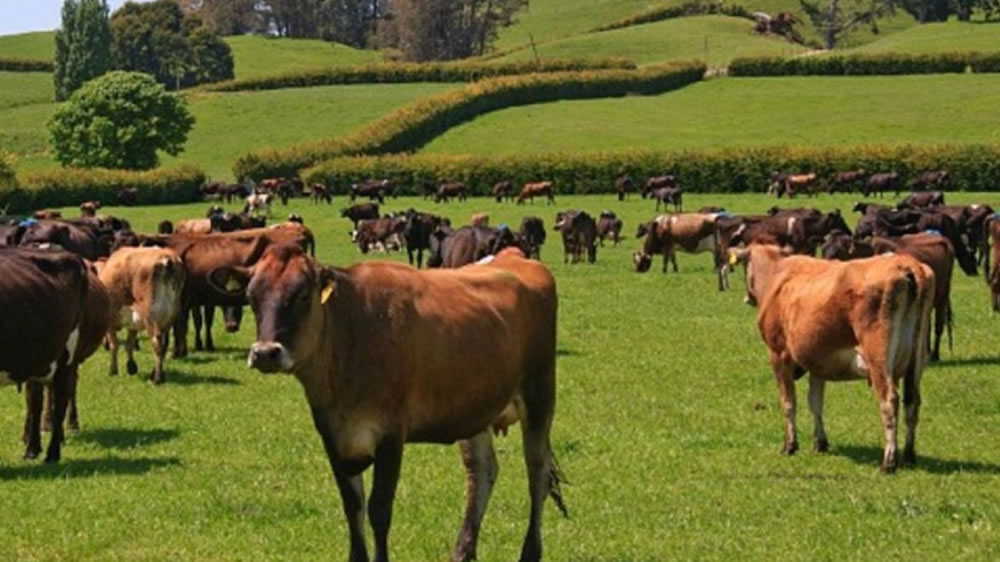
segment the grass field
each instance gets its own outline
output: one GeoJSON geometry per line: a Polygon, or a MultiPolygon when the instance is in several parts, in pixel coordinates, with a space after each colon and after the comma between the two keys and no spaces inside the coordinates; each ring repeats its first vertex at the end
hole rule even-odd
{"type": "Polygon", "coordinates": [[[233,36],[224,38],[232,50],[235,63],[235,74],[237,79],[263,76],[309,69],[352,65],[376,62],[381,61],[381,55],[377,51],[355,49],[341,44],[318,40],[271,38],[260,36],[233,36]]]}
{"type": "MultiPolygon", "coordinates": [[[[672,59],[693,58],[704,60],[712,67],[725,66],[733,58],[739,56],[779,55],[790,56],[806,50],[800,46],[779,38],[761,36],[752,32],[752,25],[744,19],[721,16],[705,16],[676,19],[599,33],[579,35],[539,45],[537,51],[541,57],[567,57],[622,56],[641,64],[672,59]]],[[[533,50],[527,49],[514,52],[502,58],[506,60],[521,60],[534,58],[533,50]]]]}
{"type": "Polygon", "coordinates": [[[8,35],[0,35],[0,57],[5,57],[39,59],[53,59],[55,50],[55,31],[42,31],[8,35]]]}
{"type": "Polygon", "coordinates": [[[1000,25],[981,23],[964,23],[953,21],[946,23],[935,23],[913,26],[908,29],[854,49],[855,52],[870,53],[897,52],[917,53],[962,52],[972,51],[993,52],[1000,50],[1000,25]]]}
{"type": "MultiPolygon", "coordinates": [[[[601,248],[596,265],[565,266],[553,233],[542,254],[560,284],[559,399],[553,433],[554,448],[571,483],[564,490],[572,518],[563,519],[549,506],[544,527],[546,560],[627,561],[682,560],[858,560],[876,557],[922,560],[995,560],[1000,553],[1000,453],[993,428],[1000,422],[1000,357],[996,350],[996,324],[982,279],[956,274],[953,289],[956,321],[954,350],[925,372],[917,467],[886,478],[877,472],[882,440],[876,403],[865,383],[837,384],[828,389],[826,417],[832,448],[826,455],[810,453],[812,422],[800,387],[801,452],[793,458],[781,458],[781,414],[765,351],[755,330],[755,311],[742,303],[742,279],[734,275],[733,291],[718,294],[708,255],[679,257],[681,274],[631,272],[634,225],[653,216],[652,204],[635,197],[623,204],[608,196],[564,197],[553,207],[500,205],[482,198],[438,207],[412,198],[389,202],[387,209],[426,208],[463,222],[475,211],[489,210],[495,223],[515,224],[525,214],[539,214],[549,226],[556,208],[616,209],[630,235],[620,248],[601,248]]],[[[338,495],[298,384],[291,378],[250,373],[243,360],[254,333],[250,314],[235,337],[217,333],[220,352],[167,362],[168,384],[156,389],[133,377],[107,378],[107,353],[100,351],[83,368],[80,396],[82,432],[69,438],[62,463],[54,467],[19,460],[22,398],[10,389],[0,394],[0,497],[7,513],[16,515],[0,548],[4,560],[289,560],[344,559],[347,544],[338,495]]],[[[390,545],[397,560],[445,560],[462,518],[464,476],[455,447],[412,446],[406,450],[390,545]]],[[[485,518],[479,552],[482,560],[514,560],[526,524],[527,498],[518,427],[496,441],[501,473],[485,518]]],[[[320,260],[342,266],[359,260],[359,253],[347,243],[347,222],[334,216],[345,200],[340,196],[332,207],[296,202],[288,210],[300,212],[318,235],[320,260]]],[[[204,203],[184,206],[109,210],[147,231],[164,218],[202,216],[204,203]]],[[[761,195],[691,195],[684,201],[689,209],[713,203],[740,212],[759,212],[775,202],[761,195]]],[[[848,208],[854,196],[823,197],[798,203],[848,208]]],[[[994,194],[948,194],[949,202],[998,202],[994,194]]],[[[151,367],[148,342],[138,357],[143,374],[151,367]]]]}
{"type": "Polygon", "coordinates": [[[1000,119],[995,109],[1000,103],[1000,77],[989,75],[929,75],[894,77],[726,78],[710,80],[659,96],[560,102],[519,107],[493,112],[451,129],[424,148],[427,152],[493,154],[618,150],[630,148],[662,149],[789,144],[851,145],[871,143],[928,143],[997,142],[1000,119]]]}

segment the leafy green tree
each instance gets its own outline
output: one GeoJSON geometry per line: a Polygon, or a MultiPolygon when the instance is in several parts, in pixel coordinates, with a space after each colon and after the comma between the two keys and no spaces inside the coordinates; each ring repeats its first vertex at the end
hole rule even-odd
{"type": "Polygon", "coordinates": [[[861,26],[869,25],[873,32],[878,32],[877,21],[884,16],[895,14],[896,0],[799,0],[801,6],[817,30],[822,35],[825,49],[832,49],[839,43],[842,38],[861,26]]]}
{"type": "Polygon", "coordinates": [[[72,95],[69,102],[60,107],[48,122],[51,141],[57,160],[65,166],[134,169],[148,169],[158,165],[157,151],[161,150],[171,155],[180,154],[194,121],[183,99],[170,94],[149,75],[135,72],[113,71],[87,83],[72,95]]]}
{"type": "Polygon", "coordinates": [[[414,61],[449,60],[484,54],[496,38],[499,29],[514,22],[516,12],[528,4],[528,0],[394,0],[392,23],[395,27],[394,33],[386,33],[398,39],[397,47],[409,59],[414,61]]]}
{"type": "Polygon", "coordinates": [[[55,94],[57,100],[61,101],[66,99],[86,81],[99,76],[111,69],[113,60],[111,51],[112,39],[108,17],[109,9],[105,0],[65,0],[62,9],[62,26],[55,34],[56,47],[54,76],[55,94]]]}

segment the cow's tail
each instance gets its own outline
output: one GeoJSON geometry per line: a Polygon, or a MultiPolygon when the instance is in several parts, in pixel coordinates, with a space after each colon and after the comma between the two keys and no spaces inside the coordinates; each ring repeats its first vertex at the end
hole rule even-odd
{"type": "Polygon", "coordinates": [[[926,343],[929,336],[929,326],[934,290],[933,272],[922,264],[899,264],[899,274],[889,284],[883,298],[883,317],[887,319],[888,344],[885,367],[888,376],[896,380],[898,376],[903,378],[907,385],[918,380],[926,361],[928,352],[926,343]]]}
{"type": "Polygon", "coordinates": [[[558,463],[556,458],[550,447],[549,450],[550,461],[549,478],[549,494],[564,517],[569,517],[568,509],[565,503],[561,489],[561,483],[569,483],[558,463]]]}

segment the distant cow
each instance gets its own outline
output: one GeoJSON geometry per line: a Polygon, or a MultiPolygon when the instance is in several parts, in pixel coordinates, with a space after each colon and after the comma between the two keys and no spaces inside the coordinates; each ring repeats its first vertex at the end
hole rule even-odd
{"type": "Polygon", "coordinates": [[[111,356],[109,375],[118,375],[118,330],[127,329],[126,351],[128,356],[127,371],[131,376],[138,372],[134,356],[135,344],[138,332],[143,331],[149,334],[156,360],[150,378],[151,383],[158,384],[164,383],[163,364],[169,345],[169,331],[181,309],[181,300],[185,276],[184,265],[175,251],[165,248],[123,248],[111,256],[101,269],[100,276],[111,298],[112,324],[108,332],[111,356]]]}
{"type": "Polygon", "coordinates": [[[650,192],[650,196],[656,201],[656,206],[655,210],[658,212],[662,203],[665,209],[668,204],[673,205],[674,212],[682,212],[683,208],[683,190],[679,187],[664,187],[655,189],[650,192]]]}
{"type": "Polygon", "coordinates": [[[822,452],[829,448],[822,418],[825,381],[867,380],[873,389],[879,404],[886,441],[882,461],[882,471],[893,472],[899,464],[915,464],[915,432],[921,400],[919,386],[925,362],[929,315],[935,288],[933,270],[909,255],[896,254],[849,262],[834,262],[801,256],[785,257],[779,248],[769,245],[755,245],[745,250],[733,250],[732,261],[746,263],[747,302],[759,307],[757,326],[768,351],[780,392],[785,427],[782,453],[790,455],[798,450],[795,380],[808,371],[810,404],[815,422],[815,450],[822,452]],[[901,460],[897,452],[898,400],[897,385],[902,380],[908,430],[901,460]]]}
{"type": "MultiPolygon", "coordinates": [[[[686,214],[661,215],[650,221],[637,231],[637,235],[645,235],[642,250],[633,254],[633,262],[637,272],[645,272],[650,269],[653,256],[663,254],[662,272],[666,273],[668,262],[672,262],[675,274],[678,270],[676,259],[676,250],[694,254],[706,252],[711,252],[717,270],[720,265],[716,256],[715,216],[710,214],[690,213],[686,214]]],[[[722,271],[719,271],[719,289],[723,289],[722,271]]]]}
{"type": "Polygon", "coordinates": [[[454,268],[477,262],[487,256],[494,255],[506,247],[518,245],[518,237],[506,227],[494,228],[467,226],[455,230],[441,229],[435,233],[437,240],[432,246],[432,257],[428,262],[429,267],[454,268]]]}
{"type": "Polygon", "coordinates": [[[642,197],[645,198],[655,190],[662,188],[671,188],[678,187],[678,183],[677,178],[673,175],[665,175],[661,176],[649,177],[642,190],[642,197]]]}
{"type": "Polygon", "coordinates": [[[605,210],[599,216],[597,227],[597,232],[600,245],[603,246],[606,238],[610,238],[615,246],[619,245],[621,238],[621,233],[623,226],[623,221],[617,217],[615,213],[611,211],[605,210]]]}
{"type": "Polygon", "coordinates": [[[371,251],[381,251],[385,252],[401,250],[403,245],[403,234],[406,224],[405,217],[387,217],[373,219],[359,220],[354,239],[361,253],[366,254],[371,251]]]}
{"type": "Polygon", "coordinates": [[[469,223],[472,226],[488,227],[490,218],[488,213],[482,212],[471,215],[469,223]]]}
{"type": "Polygon", "coordinates": [[[491,192],[498,203],[508,200],[508,201],[513,198],[513,193],[514,187],[513,182],[506,180],[495,182],[492,188],[491,192]]]}
{"type": "Polygon", "coordinates": [[[779,199],[784,195],[788,195],[789,198],[793,198],[800,193],[805,193],[811,196],[816,195],[815,186],[818,177],[816,173],[798,174],[788,174],[775,171],[771,176],[771,182],[768,189],[768,193],[776,195],[779,199]]]}
{"type": "Polygon", "coordinates": [[[554,193],[554,187],[552,181],[543,181],[541,182],[525,183],[516,200],[516,204],[522,204],[525,200],[529,200],[533,203],[534,197],[546,197],[549,204],[555,204],[554,193]]]}
{"type": "Polygon", "coordinates": [[[456,198],[461,201],[467,200],[467,189],[465,184],[460,182],[455,182],[453,183],[445,183],[438,186],[434,199],[435,202],[447,202],[452,198],[456,198]]]}
{"type": "Polygon", "coordinates": [[[380,203],[384,203],[385,198],[393,189],[392,182],[387,179],[380,180],[369,180],[361,184],[351,184],[349,191],[349,197],[352,204],[357,197],[366,197],[370,200],[376,200],[380,203]]]}
{"type": "Polygon", "coordinates": [[[418,212],[411,208],[406,212],[403,233],[405,241],[410,265],[414,265],[414,253],[416,253],[416,266],[419,268],[423,266],[423,254],[425,250],[430,251],[431,247],[431,238],[436,229],[442,225],[443,221],[440,217],[427,213],[418,212]]]}
{"type": "Polygon", "coordinates": [[[876,193],[882,198],[885,191],[892,189],[895,195],[898,196],[901,184],[901,179],[898,173],[894,172],[876,173],[871,175],[861,188],[862,193],[866,198],[876,193]]]}
{"type": "Polygon", "coordinates": [[[525,252],[528,257],[533,259],[540,260],[540,250],[546,239],[546,234],[543,220],[538,217],[530,216],[523,218],[519,231],[520,238],[525,247],[525,252]]]}
{"type": "Polygon", "coordinates": [[[273,196],[269,193],[256,193],[250,195],[246,198],[243,213],[254,216],[260,216],[271,217],[271,207],[273,196]]]}
{"type": "Polygon", "coordinates": [[[367,219],[370,220],[379,218],[379,205],[372,203],[361,203],[341,210],[340,216],[352,221],[355,230],[357,229],[358,221],[367,219]]]}
{"type": "Polygon", "coordinates": [[[920,192],[912,193],[905,197],[901,202],[897,204],[897,209],[921,209],[945,205],[945,197],[943,192],[939,191],[926,191],[920,192]]]}
{"type": "Polygon", "coordinates": [[[555,219],[553,229],[562,233],[564,248],[564,263],[579,263],[583,261],[584,252],[586,254],[588,263],[595,264],[597,255],[597,225],[593,218],[583,210],[570,210],[557,213],[555,219]]]}
{"type": "Polygon", "coordinates": [[[628,193],[634,190],[634,183],[630,175],[622,175],[615,179],[615,189],[619,201],[623,201],[627,199],[628,193]]]}
{"type": "Polygon", "coordinates": [[[330,191],[327,186],[319,183],[314,183],[311,188],[311,197],[314,204],[324,201],[328,204],[332,204],[333,199],[330,191]]]}
{"type": "Polygon", "coordinates": [[[117,193],[117,199],[119,204],[125,206],[133,206],[138,204],[139,191],[138,188],[133,187],[120,190],[117,193]]]}
{"type": "Polygon", "coordinates": [[[928,189],[933,187],[938,188],[943,188],[950,182],[950,175],[948,171],[944,170],[937,170],[935,171],[924,171],[908,183],[908,187],[913,191],[928,189]]]}
{"type": "Polygon", "coordinates": [[[86,217],[96,217],[97,212],[101,207],[101,203],[97,199],[92,201],[86,201],[80,205],[81,216],[86,217]]]}
{"type": "Polygon", "coordinates": [[[853,170],[836,172],[829,182],[827,191],[831,194],[838,192],[850,193],[865,180],[867,173],[865,169],[857,169],[853,170]]]}

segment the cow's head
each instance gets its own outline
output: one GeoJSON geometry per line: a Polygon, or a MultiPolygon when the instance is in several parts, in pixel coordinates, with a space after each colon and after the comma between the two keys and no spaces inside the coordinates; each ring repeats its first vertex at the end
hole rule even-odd
{"type": "Polygon", "coordinates": [[[729,249],[728,263],[731,268],[743,263],[746,280],[746,293],[744,302],[751,306],[756,307],[765,295],[772,279],[776,273],[778,262],[791,254],[790,249],[771,244],[752,244],[746,248],[733,248],[729,249]]]}
{"type": "Polygon", "coordinates": [[[633,261],[636,272],[643,273],[649,271],[652,263],[652,256],[643,252],[635,252],[633,255],[633,261]]]}
{"type": "Polygon", "coordinates": [[[332,269],[322,267],[307,255],[301,247],[295,244],[270,245],[253,267],[226,266],[212,271],[209,276],[210,282],[216,290],[234,297],[245,293],[255,317],[257,335],[248,355],[248,366],[264,373],[291,373],[317,356],[324,342],[325,307],[336,298],[337,284],[336,275],[332,269]]]}

